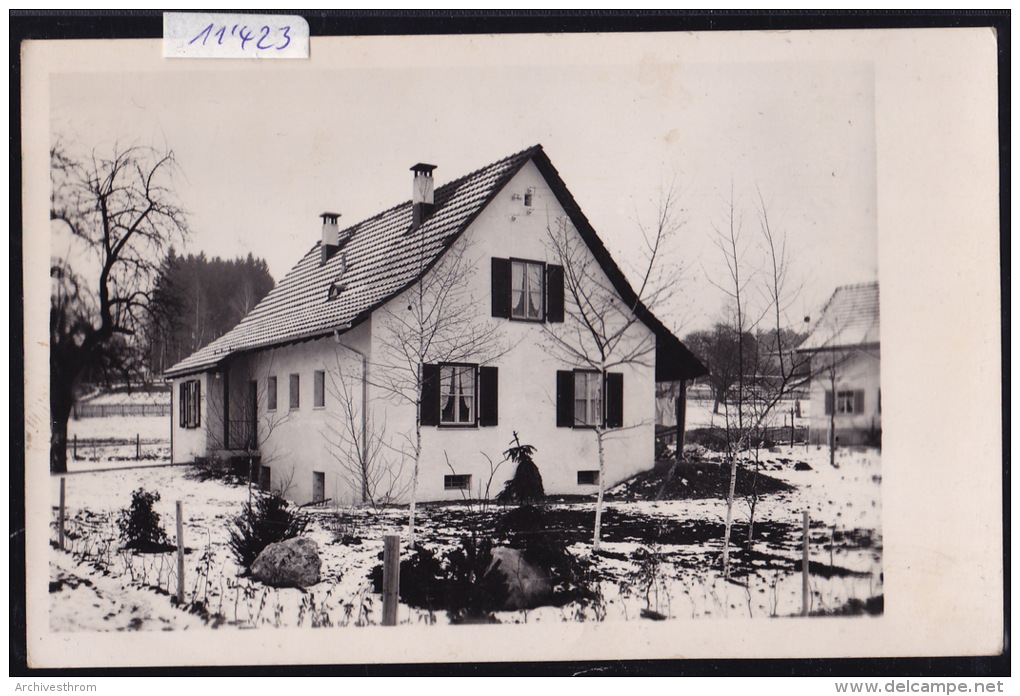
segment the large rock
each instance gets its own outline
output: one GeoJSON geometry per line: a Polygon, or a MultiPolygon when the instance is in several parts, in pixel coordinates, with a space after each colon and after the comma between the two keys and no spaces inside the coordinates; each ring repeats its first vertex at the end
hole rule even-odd
{"type": "Polygon", "coordinates": [[[251,567],[252,577],[266,584],[275,587],[305,587],[319,583],[321,563],[315,541],[302,537],[297,537],[271,544],[262,551],[251,567]]]}
{"type": "Polygon", "coordinates": [[[532,608],[549,603],[552,597],[553,585],[548,572],[526,560],[522,550],[508,547],[498,547],[491,550],[492,562],[490,569],[501,575],[505,580],[508,590],[506,601],[502,609],[513,610],[532,608]]]}

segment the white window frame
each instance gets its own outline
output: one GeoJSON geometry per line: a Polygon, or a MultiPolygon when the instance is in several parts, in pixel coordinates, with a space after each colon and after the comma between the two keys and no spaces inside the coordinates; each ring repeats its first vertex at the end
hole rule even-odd
{"type": "Polygon", "coordinates": [[[835,413],[843,415],[854,415],[855,396],[856,390],[841,390],[836,392],[835,403],[835,413]]]}
{"type": "Polygon", "coordinates": [[[439,427],[476,427],[478,420],[478,364],[440,363],[439,368],[440,379],[439,390],[440,405],[439,410],[439,427]],[[464,415],[460,402],[463,398],[468,400],[468,414],[464,415]],[[453,404],[447,404],[452,398],[453,404]],[[451,407],[447,416],[447,409],[451,407]]]}
{"type": "Polygon", "coordinates": [[[516,320],[541,322],[545,320],[545,263],[520,259],[510,259],[510,318],[516,320]],[[525,306],[521,301],[525,296],[533,300],[525,306]],[[530,313],[529,308],[537,303],[537,313],[530,313]],[[523,312],[518,311],[516,306],[519,302],[525,307],[523,312]],[[517,268],[522,270],[521,279],[517,280],[517,268]],[[532,271],[537,271],[537,280],[532,276],[532,271]],[[538,289],[532,287],[536,282],[538,289]]]}
{"type": "Polygon", "coordinates": [[[449,474],[444,476],[444,490],[470,491],[471,487],[471,482],[472,476],[469,474],[449,474]],[[463,485],[456,485],[459,483],[463,485]]]}
{"type": "Polygon", "coordinates": [[[587,427],[596,428],[602,421],[603,417],[602,404],[603,398],[601,381],[599,372],[586,370],[574,370],[574,386],[573,417],[574,427],[587,427]],[[583,414],[580,418],[578,413],[579,405],[583,410],[583,414]],[[590,390],[594,387],[594,393],[590,390]]]}

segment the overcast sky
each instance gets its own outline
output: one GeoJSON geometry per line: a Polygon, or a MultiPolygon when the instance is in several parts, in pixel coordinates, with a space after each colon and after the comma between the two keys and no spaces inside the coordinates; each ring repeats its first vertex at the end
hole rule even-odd
{"type": "Polygon", "coordinates": [[[874,73],[867,61],[840,61],[796,49],[797,35],[760,35],[743,53],[733,41],[725,51],[702,34],[570,37],[515,37],[342,39],[313,44],[314,61],[239,62],[163,61],[156,46],[122,63],[124,71],[88,70],[87,51],[80,65],[50,81],[52,133],[82,147],[110,148],[116,142],[173,148],[185,178],[178,191],[195,232],[185,251],[224,256],[253,254],[266,259],[277,281],[319,239],[319,212],[333,209],[349,225],[410,198],[411,164],[421,161],[437,164],[437,185],[540,142],[599,234],[624,265],[636,262],[636,224],[653,222],[662,188],[674,181],[684,213],[680,244],[668,260],[686,268],[680,294],[659,314],[680,333],[712,323],[722,311],[722,296],[706,279],[722,271],[714,237],[726,224],[731,189],[746,236],[756,233],[759,191],[773,224],[787,239],[792,279],[804,289],[790,309],[790,318],[816,313],[837,285],[877,279],[874,73]]]}

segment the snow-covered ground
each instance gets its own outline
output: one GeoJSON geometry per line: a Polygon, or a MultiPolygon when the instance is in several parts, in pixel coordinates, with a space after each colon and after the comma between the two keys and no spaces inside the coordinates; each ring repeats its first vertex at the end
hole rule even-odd
{"type": "MultiPolygon", "coordinates": [[[[223,627],[289,626],[353,626],[380,623],[382,598],[374,593],[368,574],[378,564],[385,534],[406,533],[407,510],[315,510],[308,534],[318,545],[322,559],[322,582],[305,590],[269,588],[242,576],[227,546],[229,520],[239,513],[250,492],[244,487],[194,479],[191,468],[175,466],[82,473],[66,477],[67,551],[51,548],[51,627],[55,630],[193,629],[203,625],[223,627]],[[162,493],[156,507],[172,542],[174,535],[174,500],[183,501],[186,554],[185,608],[170,600],[177,588],[175,554],[134,554],[121,550],[115,520],[137,487],[162,493]],[[342,543],[343,535],[357,539],[355,543],[342,543]]],[[[795,490],[763,497],[756,508],[755,541],[750,551],[734,550],[734,581],[723,580],[718,568],[725,503],[715,499],[606,503],[615,519],[654,521],[685,531],[661,540],[606,534],[601,556],[591,556],[590,540],[572,544],[569,552],[592,561],[602,598],[594,605],[570,604],[494,615],[501,623],[588,620],[640,620],[643,609],[671,618],[788,616],[801,612],[800,566],[802,510],[810,511],[811,611],[829,611],[882,595],[880,481],[880,456],[875,450],[838,452],[836,467],[830,467],[826,449],[797,447],[768,453],[762,458],[766,473],[796,486],[795,490]],[[811,470],[797,470],[796,462],[807,463],[811,470]]],[[[419,539],[435,548],[453,546],[468,531],[456,521],[483,513],[480,504],[420,506],[419,539]]],[[[447,622],[447,615],[401,605],[399,613],[401,623],[447,622]]],[[[746,535],[749,507],[740,499],[735,506],[736,529],[746,535]]],[[[550,505],[553,512],[590,512],[593,502],[550,505]]],[[[60,484],[53,478],[52,500],[56,506],[60,484]]]]}
{"type": "Polygon", "coordinates": [[[170,435],[171,425],[169,417],[120,416],[116,417],[71,419],[68,423],[68,469],[72,472],[102,468],[147,465],[168,463],[170,459],[170,435]],[[139,444],[142,457],[136,460],[139,444]],[[78,441],[76,449],[74,442],[76,436],[78,441]]]}

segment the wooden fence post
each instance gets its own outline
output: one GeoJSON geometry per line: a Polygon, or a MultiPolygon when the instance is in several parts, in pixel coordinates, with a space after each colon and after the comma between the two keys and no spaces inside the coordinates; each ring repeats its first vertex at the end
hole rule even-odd
{"type": "Polygon", "coordinates": [[[803,544],[802,567],[802,616],[808,616],[809,612],[809,518],[809,514],[806,509],[803,513],[803,544]]]}
{"type": "Polygon", "coordinates": [[[177,562],[178,578],[177,597],[178,603],[183,605],[184,601],[185,582],[184,573],[184,550],[183,527],[183,503],[179,499],[176,503],[176,524],[177,546],[177,562]]]}
{"type": "Polygon", "coordinates": [[[794,407],[791,407],[790,412],[790,447],[793,448],[795,440],[795,411],[794,407]]]}
{"type": "Polygon", "coordinates": [[[58,527],[58,545],[60,550],[64,550],[65,544],[64,538],[65,538],[64,530],[65,524],[65,477],[60,477],[59,496],[58,527]]]}
{"type": "Polygon", "coordinates": [[[77,434],[74,434],[73,439],[73,452],[72,459],[77,460],[78,454],[77,447],[78,441],[77,434]]]}
{"type": "Polygon", "coordinates": [[[397,622],[397,609],[399,594],[399,535],[386,535],[384,539],[383,580],[383,613],[382,626],[395,626],[397,622]]]}
{"type": "Polygon", "coordinates": [[[136,460],[140,460],[141,453],[140,440],[140,432],[136,436],[136,460]]]}

